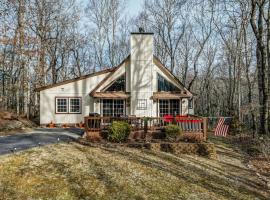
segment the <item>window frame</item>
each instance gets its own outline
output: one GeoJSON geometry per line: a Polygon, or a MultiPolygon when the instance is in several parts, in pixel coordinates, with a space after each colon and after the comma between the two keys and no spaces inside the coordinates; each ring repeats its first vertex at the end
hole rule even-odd
{"type": "Polygon", "coordinates": [[[159,99],[158,104],[158,116],[161,117],[165,116],[166,115],[170,115],[175,116],[175,114],[170,112],[173,110],[174,110],[175,107],[173,106],[177,105],[175,103],[177,102],[178,107],[176,115],[180,115],[181,113],[181,104],[180,100],[176,99],[159,99]],[[164,112],[166,110],[169,112],[164,112]]]}
{"type": "Polygon", "coordinates": [[[55,113],[58,114],[67,114],[68,112],[68,98],[66,97],[56,97],[55,100],[55,113]],[[59,112],[58,109],[58,100],[61,99],[65,99],[66,101],[66,112],[59,112]]]}
{"type": "Polygon", "coordinates": [[[69,98],[68,105],[68,109],[69,107],[68,112],[71,114],[81,114],[82,106],[82,102],[80,97],[69,97],[68,100],[69,98]],[[70,104],[71,100],[72,99],[78,99],[79,101],[79,112],[71,112],[71,102],[70,104]]]}
{"type": "Polygon", "coordinates": [[[173,83],[165,78],[163,75],[158,72],[157,73],[157,91],[160,92],[181,92],[181,89],[173,83]]]}
{"type": "Polygon", "coordinates": [[[194,103],[193,99],[188,99],[188,109],[193,109],[193,105],[194,103]]]}
{"type": "Polygon", "coordinates": [[[82,112],[82,97],[76,97],[78,96],[72,97],[74,96],[67,96],[69,97],[65,96],[61,97],[62,96],[58,96],[56,97],[55,98],[55,114],[81,114],[82,112]],[[58,106],[57,102],[58,104],[57,100],[59,99],[66,99],[67,101],[67,106],[66,104],[67,111],[65,112],[58,112],[58,106]],[[79,99],[79,112],[71,112],[70,109],[71,111],[70,104],[71,106],[70,102],[71,99],[79,99]]]}
{"type": "Polygon", "coordinates": [[[115,115],[119,114],[115,111],[117,111],[116,107],[120,105],[123,106],[123,113],[118,116],[125,115],[126,115],[126,100],[122,99],[101,99],[100,110],[101,108],[101,113],[102,117],[119,117],[115,115]],[[104,111],[104,105],[106,105],[107,103],[107,105],[108,110],[107,108],[105,113],[104,111]],[[120,104],[119,101],[122,101],[123,103],[124,104],[120,104]],[[103,101],[107,101],[106,103],[103,101]],[[108,102],[111,101],[113,102],[108,102]],[[105,115],[103,114],[106,113],[105,115]]]}
{"type": "Polygon", "coordinates": [[[147,99],[137,99],[136,103],[137,101],[137,108],[135,109],[140,110],[147,110],[147,99]],[[143,105],[145,106],[142,106],[143,105]]]}
{"type": "Polygon", "coordinates": [[[103,91],[108,92],[118,92],[120,91],[125,92],[126,90],[126,73],[123,74],[110,83],[110,84],[103,89],[103,91]],[[117,83],[119,84],[118,86],[114,84],[118,84],[116,83],[120,81],[122,81],[122,83],[117,83]],[[114,85],[114,87],[116,88],[112,89],[114,85]],[[124,85],[119,85],[122,84],[124,85]]]}

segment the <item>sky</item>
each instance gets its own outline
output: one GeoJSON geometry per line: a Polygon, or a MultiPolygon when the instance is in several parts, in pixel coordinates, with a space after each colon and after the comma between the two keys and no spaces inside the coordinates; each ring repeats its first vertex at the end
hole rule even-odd
{"type": "MultiPolygon", "coordinates": [[[[132,17],[138,16],[136,15],[142,10],[143,6],[144,0],[126,0],[125,13],[125,15],[129,17],[129,18],[132,17]]],[[[81,21],[82,19],[82,29],[86,28],[84,23],[89,20],[84,16],[80,16],[82,17],[81,21]]],[[[88,1],[86,0],[79,0],[80,4],[84,7],[86,7],[88,1]]]]}
{"type": "Polygon", "coordinates": [[[138,14],[142,9],[143,4],[144,0],[127,0],[126,10],[127,14],[132,15],[130,16],[134,16],[138,14]]]}

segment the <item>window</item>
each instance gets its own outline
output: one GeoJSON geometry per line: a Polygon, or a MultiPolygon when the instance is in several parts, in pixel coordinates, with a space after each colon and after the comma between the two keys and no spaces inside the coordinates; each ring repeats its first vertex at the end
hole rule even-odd
{"type": "Polygon", "coordinates": [[[167,80],[162,76],[158,73],[158,91],[182,91],[170,82],[167,80]]]}
{"type": "Polygon", "coordinates": [[[56,113],[67,113],[76,114],[81,113],[81,98],[79,97],[57,97],[56,100],[56,113]]]}
{"type": "Polygon", "coordinates": [[[159,100],[159,116],[162,117],[165,115],[170,115],[175,116],[180,114],[180,101],[176,99],[172,99],[168,100],[159,100]]]}
{"type": "Polygon", "coordinates": [[[125,114],[125,111],[124,100],[118,99],[103,99],[102,112],[103,116],[107,116],[120,117],[120,116],[125,114]]]}
{"type": "Polygon", "coordinates": [[[169,114],[169,101],[167,100],[159,100],[159,114],[160,112],[159,116],[162,117],[165,115],[169,114]]]}
{"type": "Polygon", "coordinates": [[[125,74],[123,75],[116,80],[113,84],[106,89],[106,91],[125,91],[125,74]]]}
{"type": "Polygon", "coordinates": [[[191,109],[193,108],[193,99],[189,99],[188,102],[188,108],[191,109]]]}
{"type": "Polygon", "coordinates": [[[147,99],[137,99],[137,110],[146,110],[147,108],[147,99]]]}
{"type": "Polygon", "coordinates": [[[179,107],[180,104],[180,101],[178,100],[169,100],[170,110],[170,114],[174,116],[181,114],[179,112],[180,105],[179,107]]]}
{"type": "Polygon", "coordinates": [[[69,98],[69,113],[81,113],[81,99],[79,98],[69,98]]]}
{"type": "Polygon", "coordinates": [[[68,111],[68,99],[66,98],[56,98],[56,113],[67,113],[68,111]]]}

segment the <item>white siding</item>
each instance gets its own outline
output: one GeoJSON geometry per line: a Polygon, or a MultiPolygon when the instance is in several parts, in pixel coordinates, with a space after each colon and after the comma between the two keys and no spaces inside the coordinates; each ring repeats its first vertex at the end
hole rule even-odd
{"type": "Polygon", "coordinates": [[[100,112],[100,108],[99,104],[95,99],[95,104],[93,98],[89,96],[89,93],[95,88],[98,83],[106,77],[110,73],[106,73],[84,79],[58,86],[44,90],[40,91],[40,124],[47,124],[51,122],[57,123],[78,123],[83,121],[83,117],[88,115],[90,111],[91,112],[100,112]],[[82,114],[55,114],[55,97],[82,97],[82,114]]]}

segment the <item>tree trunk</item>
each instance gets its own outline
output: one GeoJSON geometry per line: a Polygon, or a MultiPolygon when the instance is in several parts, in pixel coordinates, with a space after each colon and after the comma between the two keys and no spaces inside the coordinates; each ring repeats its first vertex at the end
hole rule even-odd
{"type": "Polygon", "coordinates": [[[256,37],[257,44],[256,48],[257,68],[258,69],[257,76],[258,80],[259,100],[259,110],[260,116],[259,129],[259,133],[262,134],[266,134],[267,132],[266,122],[267,116],[267,102],[268,98],[267,94],[266,83],[265,84],[266,79],[265,74],[266,76],[266,62],[265,47],[263,41],[263,36],[264,28],[263,19],[264,5],[265,1],[260,2],[260,3],[255,0],[252,0],[252,4],[251,17],[250,21],[252,26],[253,31],[256,37]],[[258,15],[256,18],[257,9],[257,5],[258,7],[258,15]],[[257,22],[256,20],[257,17],[257,22]]]}

